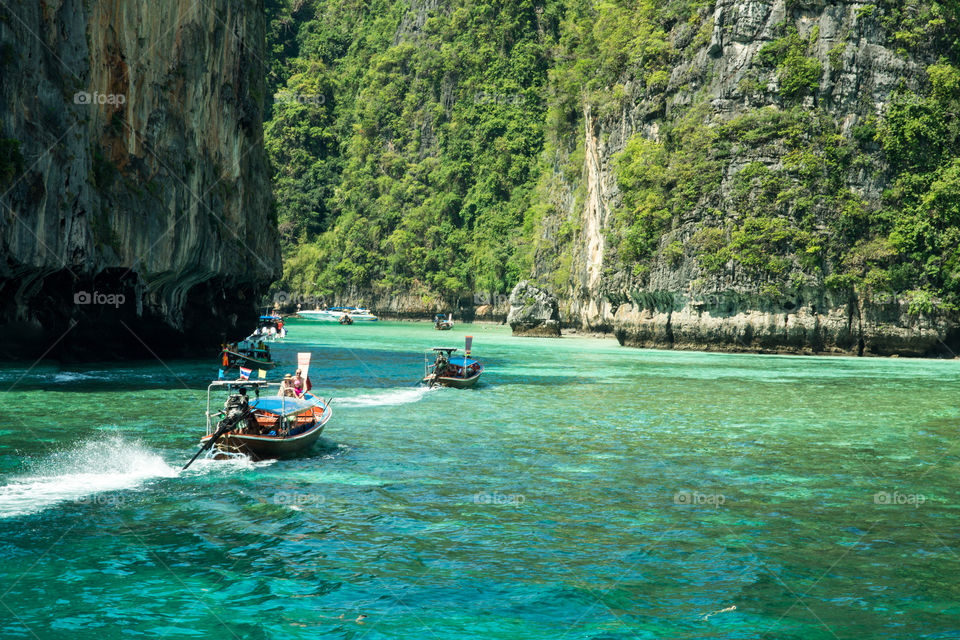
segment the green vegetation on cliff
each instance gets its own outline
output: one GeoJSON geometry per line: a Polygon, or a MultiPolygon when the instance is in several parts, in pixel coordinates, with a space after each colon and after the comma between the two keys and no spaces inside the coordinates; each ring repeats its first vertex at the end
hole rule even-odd
{"type": "Polygon", "coordinates": [[[411,293],[451,299],[475,291],[505,291],[533,269],[562,289],[573,276],[585,194],[585,137],[621,136],[612,156],[598,160],[610,170],[618,194],[613,202],[605,274],[620,273],[620,286],[644,287],[658,265],[675,268],[692,259],[701,286],[745,273],[756,283],[756,292],[773,298],[804,288],[909,295],[917,311],[960,302],[960,84],[957,7],[924,1],[883,2],[850,12],[857,29],[880,29],[883,44],[927,75],[902,84],[884,104],[865,94],[845,106],[829,91],[852,66],[857,34],[822,41],[819,26],[800,30],[793,19],[774,26],[738,81],[721,96],[739,102],[734,110],[717,111],[716,51],[711,52],[715,4],[707,0],[643,0],[399,1],[267,0],[274,103],[265,130],[284,245],[286,289],[327,295],[348,290],[411,293]]]}

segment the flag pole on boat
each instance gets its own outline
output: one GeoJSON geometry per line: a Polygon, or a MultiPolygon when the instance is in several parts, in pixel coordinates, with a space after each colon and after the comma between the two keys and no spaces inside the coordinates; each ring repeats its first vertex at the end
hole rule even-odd
{"type": "Polygon", "coordinates": [[[467,378],[467,359],[470,357],[473,337],[469,335],[465,337],[465,356],[463,365],[462,370],[462,377],[467,378]]]}

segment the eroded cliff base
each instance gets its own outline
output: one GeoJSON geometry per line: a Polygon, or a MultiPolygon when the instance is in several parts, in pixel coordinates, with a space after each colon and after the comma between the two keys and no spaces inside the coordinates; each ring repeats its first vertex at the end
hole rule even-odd
{"type": "Polygon", "coordinates": [[[821,312],[810,306],[787,309],[740,309],[706,308],[702,305],[688,304],[677,308],[659,309],[627,304],[618,308],[614,316],[614,334],[622,346],[712,351],[818,355],[938,357],[954,358],[960,351],[960,330],[954,319],[942,314],[918,315],[909,313],[905,304],[895,303],[878,305],[854,299],[844,306],[830,307],[821,312]]]}
{"type": "Polygon", "coordinates": [[[64,361],[85,361],[181,357],[202,358],[209,356],[212,363],[221,342],[242,339],[255,327],[258,313],[255,293],[250,286],[227,277],[215,278],[181,290],[173,281],[168,287],[151,290],[138,283],[136,274],[120,269],[109,270],[90,278],[78,277],[65,269],[49,273],[21,270],[16,277],[0,278],[0,296],[5,303],[0,311],[0,358],[35,360],[40,358],[64,361]]]}

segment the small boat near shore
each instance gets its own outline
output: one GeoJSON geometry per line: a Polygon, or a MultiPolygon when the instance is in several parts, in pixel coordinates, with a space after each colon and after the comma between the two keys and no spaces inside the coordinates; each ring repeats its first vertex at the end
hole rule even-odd
{"type": "Polygon", "coordinates": [[[456,388],[468,388],[473,387],[482,375],[484,368],[480,362],[469,357],[472,337],[468,336],[467,341],[466,355],[453,355],[459,349],[450,347],[435,347],[426,353],[425,360],[425,373],[421,382],[432,387],[438,385],[456,388]]]}
{"type": "Polygon", "coordinates": [[[247,339],[265,339],[272,340],[285,338],[287,332],[282,317],[276,314],[267,313],[259,317],[257,328],[247,339]]]}
{"type": "Polygon", "coordinates": [[[237,367],[253,368],[268,370],[276,367],[277,363],[273,361],[268,346],[262,341],[245,340],[240,342],[223,345],[221,353],[221,367],[224,371],[237,367]]]}
{"type": "Polygon", "coordinates": [[[436,330],[451,330],[454,324],[452,318],[452,314],[449,314],[446,318],[441,314],[436,314],[434,318],[434,326],[436,330]]]}
{"type": "Polygon", "coordinates": [[[298,317],[311,320],[340,322],[342,318],[346,316],[352,321],[374,322],[380,320],[377,316],[373,314],[367,309],[360,307],[332,307],[327,309],[302,310],[297,312],[298,317]]]}
{"type": "Polygon", "coordinates": [[[225,455],[243,454],[255,459],[272,459],[305,452],[316,442],[332,415],[330,403],[308,392],[299,398],[275,394],[281,387],[280,383],[257,381],[215,381],[208,386],[206,418],[206,435],[200,439],[204,448],[214,447],[225,455]],[[214,392],[221,390],[231,391],[223,410],[210,411],[214,392]],[[246,396],[249,390],[254,391],[255,397],[252,401],[246,396]]]}

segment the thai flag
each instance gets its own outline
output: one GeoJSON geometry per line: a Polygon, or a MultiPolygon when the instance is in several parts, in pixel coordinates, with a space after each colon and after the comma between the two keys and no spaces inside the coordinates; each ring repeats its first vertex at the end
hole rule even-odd
{"type": "Polygon", "coordinates": [[[253,370],[249,368],[240,367],[239,370],[241,379],[248,380],[253,370]]]}

